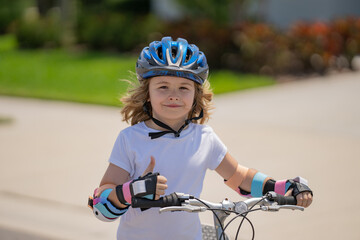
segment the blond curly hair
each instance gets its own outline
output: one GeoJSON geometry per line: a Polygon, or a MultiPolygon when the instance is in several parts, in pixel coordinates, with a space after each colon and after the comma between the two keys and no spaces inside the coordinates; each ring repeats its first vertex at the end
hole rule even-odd
{"type": "MultiPolygon", "coordinates": [[[[149,99],[149,83],[151,78],[147,79],[142,79],[136,83],[132,82],[131,87],[126,95],[119,100],[123,103],[123,108],[121,109],[121,113],[124,121],[133,125],[143,121],[149,120],[151,118],[144,112],[143,107],[144,103],[149,99]]],[[[213,97],[213,93],[210,87],[210,83],[207,80],[202,86],[199,84],[195,84],[195,91],[194,104],[192,109],[189,113],[188,118],[192,118],[199,115],[202,109],[203,111],[203,118],[195,121],[196,123],[203,124],[207,122],[210,118],[211,113],[210,112],[213,108],[212,99],[213,97]]],[[[151,112],[151,106],[150,108],[150,114],[151,112]]]]}

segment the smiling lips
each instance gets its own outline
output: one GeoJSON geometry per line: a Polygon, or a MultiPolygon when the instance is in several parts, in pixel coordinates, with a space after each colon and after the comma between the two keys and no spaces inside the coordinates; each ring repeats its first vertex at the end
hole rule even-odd
{"type": "Polygon", "coordinates": [[[172,108],[177,108],[181,107],[181,105],[173,104],[164,105],[167,107],[172,108]]]}

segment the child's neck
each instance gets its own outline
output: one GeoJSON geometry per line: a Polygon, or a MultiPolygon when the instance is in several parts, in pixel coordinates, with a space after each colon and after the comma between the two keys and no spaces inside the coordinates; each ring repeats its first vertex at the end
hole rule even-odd
{"type": "MultiPolygon", "coordinates": [[[[165,121],[158,119],[158,120],[172,128],[173,130],[177,131],[184,125],[185,121],[186,120],[175,120],[173,121],[169,120],[165,121]]],[[[146,121],[145,120],[145,124],[150,128],[162,131],[167,130],[159,126],[153,122],[154,121],[150,119],[146,121]]]]}

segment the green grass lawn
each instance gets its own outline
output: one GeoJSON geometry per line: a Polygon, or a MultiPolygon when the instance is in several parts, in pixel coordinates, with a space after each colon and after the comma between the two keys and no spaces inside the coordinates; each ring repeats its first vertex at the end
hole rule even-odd
{"type": "MultiPolygon", "coordinates": [[[[119,97],[126,92],[128,85],[123,79],[134,79],[135,63],[137,58],[132,56],[118,55],[113,55],[101,53],[87,52],[70,52],[63,50],[16,50],[16,42],[12,36],[8,35],[6,36],[0,36],[0,94],[17,96],[70,101],[98,104],[113,105],[119,105],[119,97]]],[[[227,71],[215,71],[210,74],[210,81],[215,94],[274,84],[274,80],[268,77],[252,75],[243,75],[237,74],[227,71]]]]}

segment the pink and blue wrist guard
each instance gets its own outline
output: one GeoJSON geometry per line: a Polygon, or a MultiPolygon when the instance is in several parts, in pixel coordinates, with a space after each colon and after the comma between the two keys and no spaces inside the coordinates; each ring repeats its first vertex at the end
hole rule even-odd
{"type": "Polygon", "coordinates": [[[245,197],[260,197],[266,194],[267,192],[272,191],[276,192],[277,194],[284,195],[291,187],[293,190],[292,196],[296,196],[302,192],[308,191],[313,194],[311,190],[308,186],[307,180],[301,177],[297,177],[293,179],[289,179],[276,181],[271,179],[264,181],[269,177],[263,173],[257,172],[254,177],[252,181],[251,188],[251,192],[244,191],[239,187],[237,191],[239,194],[245,197]],[[265,186],[264,183],[265,182],[265,186]]]}
{"type": "Polygon", "coordinates": [[[118,208],[111,203],[108,199],[109,194],[110,194],[113,189],[107,189],[103,191],[99,197],[95,197],[97,193],[98,189],[95,189],[94,193],[94,197],[90,197],[88,201],[89,208],[90,207],[93,211],[94,215],[99,219],[106,222],[114,221],[115,220],[125,213],[128,209],[128,207],[124,208],[118,208]]]}
{"type": "MultiPolygon", "coordinates": [[[[268,177],[268,176],[260,172],[257,172],[254,176],[252,180],[251,187],[251,192],[246,192],[248,191],[243,190],[239,187],[238,186],[237,192],[241,195],[245,197],[259,197],[263,196],[263,186],[265,181],[268,177]]],[[[269,182],[270,180],[266,181],[269,182]]]]}

